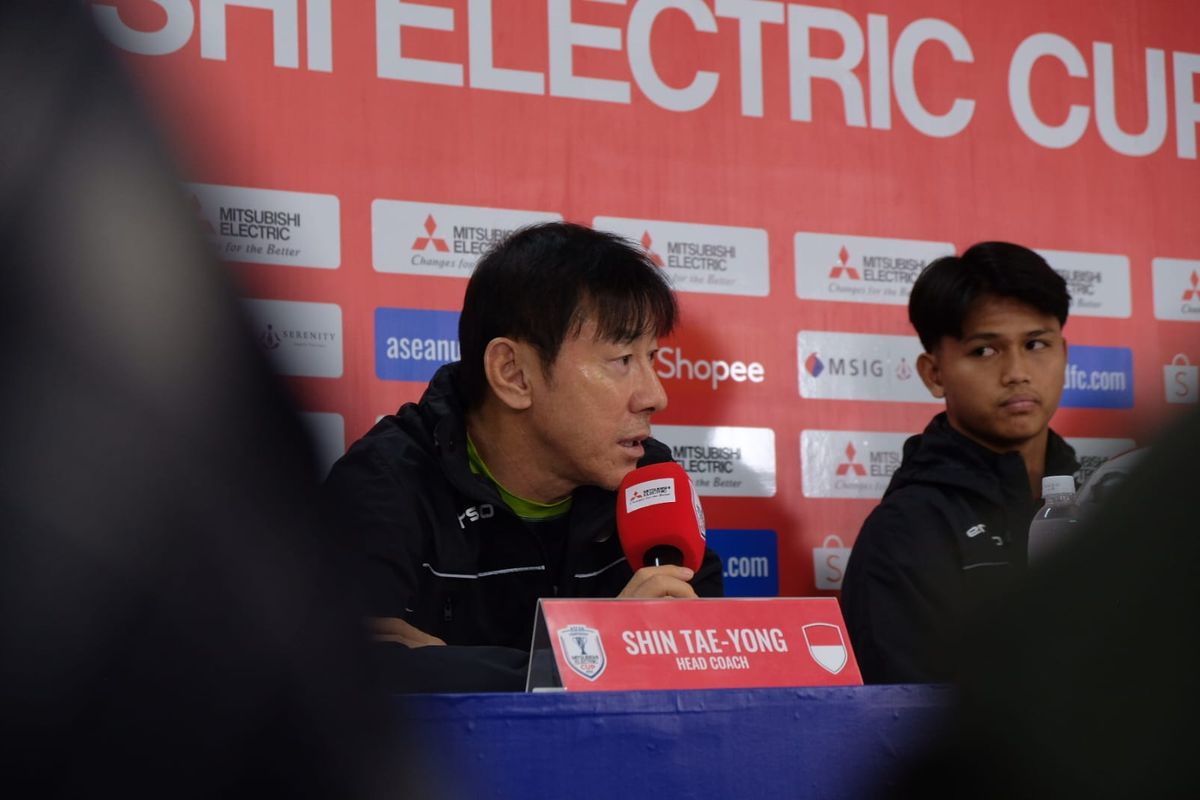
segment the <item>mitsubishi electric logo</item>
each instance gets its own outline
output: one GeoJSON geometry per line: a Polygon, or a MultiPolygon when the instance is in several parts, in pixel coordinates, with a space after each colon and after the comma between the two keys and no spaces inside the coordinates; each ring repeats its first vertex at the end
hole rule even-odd
{"type": "Polygon", "coordinates": [[[687,472],[697,493],[707,496],[772,497],[776,492],[775,432],[771,428],[682,426],[654,424],[653,436],[671,448],[672,456],[687,472]]]}
{"type": "Polygon", "coordinates": [[[911,434],[886,432],[805,430],[801,434],[801,465],[803,493],[805,497],[878,499],[882,496],[893,474],[901,465],[904,444],[911,434]]]}
{"type": "Polygon", "coordinates": [[[861,280],[861,276],[857,268],[848,265],[849,253],[844,244],[839,251],[838,256],[838,262],[830,270],[829,277],[834,279],[842,277],[844,273],[849,279],[857,281],[861,280]]]}
{"type": "Polygon", "coordinates": [[[599,216],[593,219],[593,226],[640,243],[652,261],[662,269],[677,291],[734,295],[765,296],[769,294],[769,264],[767,234],[761,229],[656,220],[631,219],[599,216]]]}
{"type": "Polygon", "coordinates": [[[626,512],[630,513],[644,507],[675,502],[675,483],[673,478],[661,478],[640,483],[626,488],[625,492],[626,512]]]}
{"type": "Polygon", "coordinates": [[[193,210],[203,231],[207,233],[222,259],[233,261],[334,269],[340,266],[340,209],[338,197],[331,195],[204,184],[186,184],[185,188],[191,193],[193,210]]]}
{"type": "Polygon", "coordinates": [[[494,245],[515,230],[536,223],[562,220],[557,213],[452,205],[383,199],[375,199],[371,206],[373,268],[379,272],[462,278],[468,278],[480,257],[494,245]]]}
{"type": "Polygon", "coordinates": [[[1075,450],[1076,457],[1080,464],[1080,468],[1075,475],[1077,486],[1083,486],[1093,473],[1110,458],[1134,449],[1137,445],[1133,439],[1072,437],[1067,439],[1067,443],[1075,450]]]}
{"type": "Polygon", "coordinates": [[[664,267],[664,262],[662,258],[653,248],[653,241],[648,230],[644,232],[640,242],[647,255],[653,264],[659,267],[664,267]]]}
{"type": "Polygon", "coordinates": [[[446,253],[450,250],[445,239],[436,237],[434,235],[437,229],[437,224],[431,213],[426,219],[424,225],[424,229],[426,233],[425,237],[418,236],[415,240],[412,246],[412,250],[425,250],[431,246],[439,252],[446,253]]]}
{"type": "Polygon", "coordinates": [[[863,465],[855,462],[856,451],[852,442],[847,444],[845,451],[848,461],[838,465],[836,472],[836,476],[843,476],[849,473],[859,476],[866,476],[866,470],[863,465]]]}
{"type": "Polygon", "coordinates": [[[944,243],[808,232],[798,232],[794,236],[796,295],[803,299],[895,305],[905,305],[914,282],[926,265],[934,259],[955,252],[952,244],[944,243]]]}
{"type": "Polygon", "coordinates": [[[1182,298],[1183,301],[1200,300],[1200,275],[1197,271],[1193,270],[1190,277],[1190,287],[1184,290],[1182,298]]]}
{"type": "Polygon", "coordinates": [[[1200,322],[1200,260],[1189,260],[1162,258],[1155,258],[1152,262],[1154,305],[1154,314],[1157,319],[1196,322],[1200,322]]]}
{"type": "Polygon", "coordinates": [[[1130,269],[1128,257],[1123,255],[1047,250],[1036,250],[1065,281],[1071,298],[1070,311],[1071,315],[1119,318],[1128,318],[1131,313],[1130,269]]]}

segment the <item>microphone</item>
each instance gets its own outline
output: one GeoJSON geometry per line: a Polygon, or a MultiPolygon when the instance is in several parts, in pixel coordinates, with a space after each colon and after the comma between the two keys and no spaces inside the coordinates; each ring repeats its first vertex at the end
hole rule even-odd
{"type": "Polygon", "coordinates": [[[672,565],[685,566],[698,572],[704,556],[706,535],[703,511],[691,480],[680,464],[671,461],[634,469],[622,481],[618,490],[617,513],[618,536],[627,559],[635,571],[644,566],[672,565]]]}

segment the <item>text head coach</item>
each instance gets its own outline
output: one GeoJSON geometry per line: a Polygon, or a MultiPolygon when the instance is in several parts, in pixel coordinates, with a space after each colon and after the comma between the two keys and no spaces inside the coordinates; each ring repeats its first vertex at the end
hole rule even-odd
{"type": "Polygon", "coordinates": [[[637,466],[671,460],[668,447],[650,438],[650,417],[667,405],[666,393],[652,366],[659,338],[672,331],[677,315],[676,299],[660,270],[641,252],[619,237],[570,223],[548,223],[517,230],[481,258],[467,286],[459,327],[461,360],[438,369],[421,399],[382,419],[335,464],[325,484],[333,510],[351,546],[363,555],[364,580],[374,628],[398,690],[521,689],[537,599],[559,597],[689,598],[723,593],[719,557],[707,550],[699,572],[674,565],[633,569],[623,556],[615,525],[616,491],[622,479],[637,466]]]}

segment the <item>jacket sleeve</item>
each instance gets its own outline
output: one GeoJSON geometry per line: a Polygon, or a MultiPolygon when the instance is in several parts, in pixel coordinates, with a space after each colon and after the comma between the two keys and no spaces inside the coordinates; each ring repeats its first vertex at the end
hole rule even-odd
{"type": "MultiPolygon", "coordinates": [[[[327,514],[350,552],[346,555],[356,566],[368,616],[401,618],[423,629],[422,623],[405,609],[417,607],[413,600],[420,589],[418,572],[424,536],[418,520],[426,517],[420,504],[428,502],[427,488],[402,478],[374,447],[354,447],[334,465],[324,485],[327,514]]],[[[401,693],[522,691],[525,685],[528,651],[496,646],[427,646],[410,648],[398,642],[376,642],[372,648],[382,684],[389,690],[401,693]]]]}
{"type": "Polygon", "coordinates": [[[417,526],[423,490],[420,486],[407,485],[375,448],[359,443],[333,465],[323,487],[325,506],[330,522],[355,563],[368,614],[374,616],[407,618],[404,609],[413,607],[412,600],[418,590],[418,571],[424,536],[417,526]]]}
{"type": "Polygon", "coordinates": [[[700,597],[723,597],[723,567],[719,555],[710,548],[706,548],[700,568],[690,583],[700,597]]]}
{"type": "Polygon", "coordinates": [[[884,502],[867,517],[855,543],[846,570],[841,599],[846,623],[865,683],[913,683],[945,681],[950,677],[945,647],[945,634],[957,614],[947,582],[959,582],[961,570],[953,560],[953,542],[941,543],[936,538],[942,533],[928,524],[916,525],[901,509],[884,502]]]}

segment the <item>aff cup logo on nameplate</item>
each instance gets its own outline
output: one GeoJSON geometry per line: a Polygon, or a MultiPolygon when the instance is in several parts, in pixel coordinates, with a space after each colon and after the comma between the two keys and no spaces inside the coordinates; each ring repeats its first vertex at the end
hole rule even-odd
{"type": "Polygon", "coordinates": [[[589,681],[594,681],[602,674],[606,666],[606,657],[598,630],[584,625],[570,625],[558,630],[558,635],[565,661],[572,670],[589,681]]]}
{"type": "Polygon", "coordinates": [[[801,627],[810,655],[817,664],[832,674],[837,674],[848,664],[848,652],[839,627],[828,623],[811,623],[801,627]]]}

